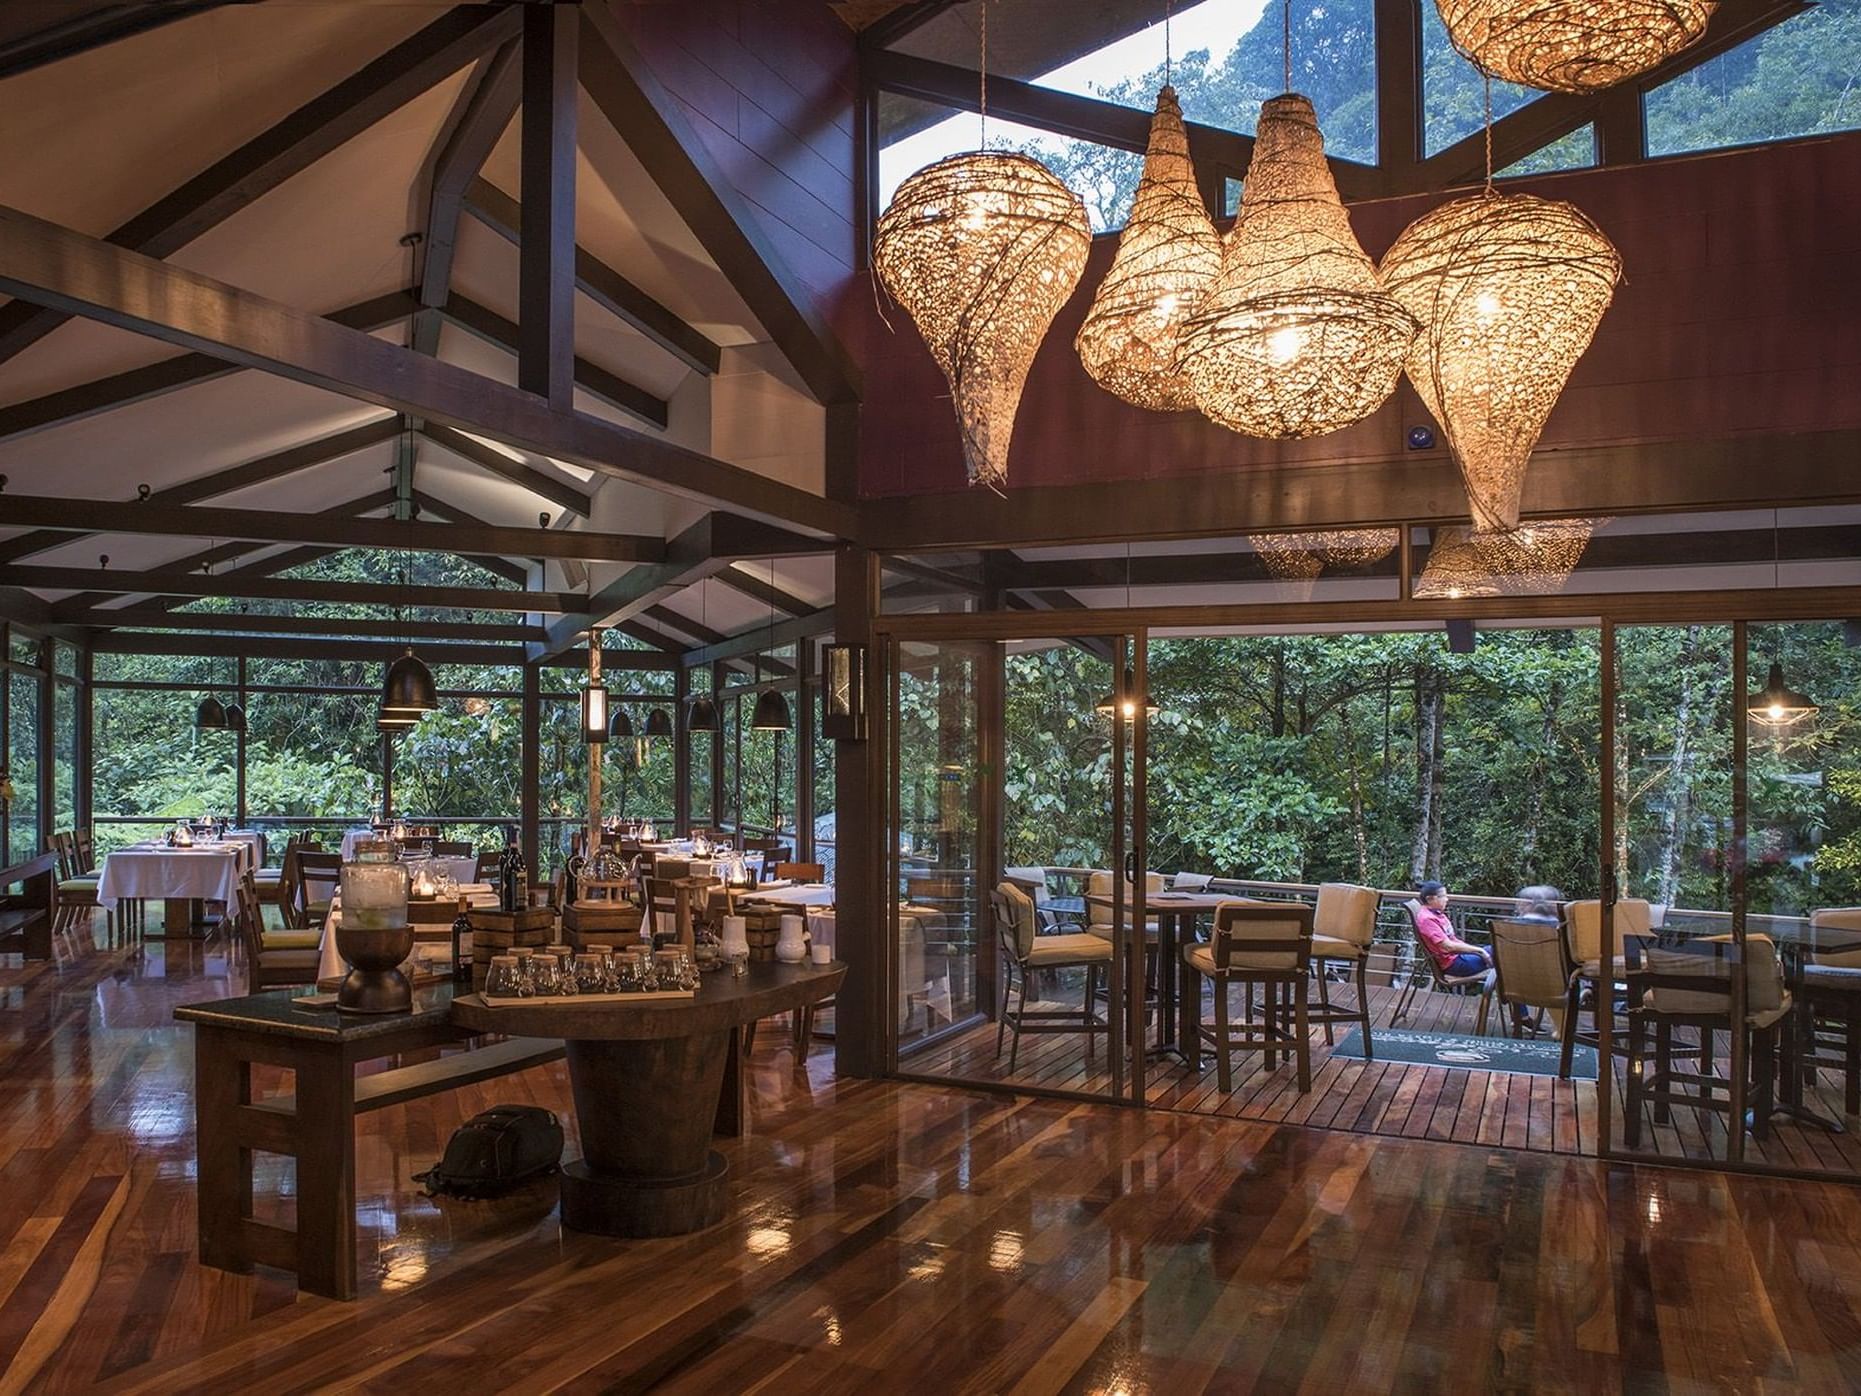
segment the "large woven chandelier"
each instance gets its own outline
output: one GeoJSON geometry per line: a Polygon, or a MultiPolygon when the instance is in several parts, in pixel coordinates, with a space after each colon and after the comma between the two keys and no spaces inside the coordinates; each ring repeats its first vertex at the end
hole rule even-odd
{"type": "Polygon", "coordinates": [[[1143,174],[1116,254],[1074,342],[1084,368],[1101,387],[1136,406],[1159,412],[1194,409],[1196,396],[1178,362],[1181,327],[1221,265],[1221,243],[1196,187],[1181,110],[1173,87],[1162,87],[1150,128],[1143,174]]]}
{"type": "Polygon", "coordinates": [[[1426,213],[1404,231],[1382,261],[1382,284],[1422,325],[1408,356],[1409,379],[1440,426],[1466,486],[1475,530],[1516,529],[1525,469],[1540,434],[1578,358],[1587,349],[1621,274],[1621,256],[1593,222],[1571,204],[1522,194],[1500,195],[1489,190],[1426,213]]]}
{"type": "Polygon", "coordinates": [[[889,294],[910,313],[952,389],[970,483],[1004,485],[1013,425],[1027,375],[1048,327],[1080,279],[1091,243],[1084,203],[1041,163],[1021,153],[981,151],[947,157],[906,178],[878,222],[873,253],[875,267],[889,294]]]}
{"type": "Polygon", "coordinates": [[[1327,565],[1348,568],[1362,567],[1381,560],[1395,550],[1399,541],[1398,529],[1376,529],[1293,532],[1247,535],[1269,576],[1283,580],[1315,579],[1327,565]]]}
{"type": "Polygon", "coordinates": [[[1220,271],[1184,331],[1183,364],[1203,413],[1220,424],[1249,436],[1284,439],[1315,436],[1348,426],[1374,411],[1393,391],[1417,328],[1415,318],[1383,290],[1373,265],[1355,239],[1324,156],[1322,138],[1310,99],[1290,92],[1263,103],[1238,218],[1225,240],[1220,271]]]}
{"type": "Polygon", "coordinates": [[[1577,93],[1596,92],[1654,67],[1703,37],[1717,0],[1435,0],[1453,46],[1488,75],[1539,89],[1577,93]]]}
{"type": "Polygon", "coordinates": [[[1454,599],[1542,593],[1559,590],[1575,569],[1595,529],[1608,519],[1575,518],[1532,521],[1506,531],[1476,531],[1463,526],[1445,527],[1437,533],[1412,595],[1417,599],[1454,599]]]}

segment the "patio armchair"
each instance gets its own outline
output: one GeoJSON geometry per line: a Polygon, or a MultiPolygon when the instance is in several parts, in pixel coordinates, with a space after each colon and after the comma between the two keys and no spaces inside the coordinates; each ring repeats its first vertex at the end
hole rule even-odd
{"type": "Polygon", "coordinates": [[[1791,1067],[1808,1072],[1812,1082],[1816,1072],[1827,1067],[1839,1070],[1843,1079],[1843,1113],[1850,1116],[1861,1114],[1861,907],[1816,908],[1810,916],[1811,942],[1800,970],[1801,1000],[1795,1045],[1800,1057],[1791,1067]]]}
{"type": "Polygon", "coordinates": [[[1413,974],[1414,960],[1418,959],[1425,967],[1435,991],[1464,995],[1477,989],[1481,999],[1476,1024],[1476,1035],[1485,1035],[1492,994],[1492,976],[1486,972],[1468,976],[1457,976],[1446,973],[1426,950],[1420,939],[1417,921],[1423,905],[1413,897],[1402,904],[1409,919],[1412,937],[1410,977],[1391,1019],[1392,1025],[1403,1020],[1412,1004],[1419,981],[1413,974]]]}
{"type": "Polygon", "coordinates": [[[1600,1035],[1595,1028],[1596,997],[1588,1004],[1592,1026],[1587,1032],[1581,1029],[1582,995],[1586,984],[1599,996],[1621,980],[1624,949],[1632,939],[1639,945],[1653,940],[1651,903],[1643,899],[1623,898],[1615,902],[1614,923],[1616,947],[1612,973],[1605,978],[1601,973],[1602,934],[1601,901],[1594,899],[1567,902],[1563,908],[1566,952],[1571,968],[1566,997],[1566,1020],[1562,1030],[1566,1049],[1561,1074],[1568,1074],[1572,1050],[1577,1043],[1600,1047],[1600,1035]]]}
{"type": "Polygon", "coordinates": [[[1033,899],[1015,883],[1004,880],[990,895],[994,927],[1005,968],[997,1044],[997,1057],[1010,1027],[1014,1035],[1008,1071],[1015,1072],[1021,1034],[1086,1033],[1086,1058],[1092,1059],[1096,1033],[1109,1030],[1109,1022],[1096,1013],[1099,978],[1114,956],[1111,940],[1087,933],[1039,934],[1033,899]],[[1079,1008],[1029,1009],[1031,973],[1036,970],[1048,971],[1084,967],[1086,980],[1079,1008]]]}
{"type": "Polygon", "coordinates": [[[1196,974],[1185,982],[1186,1043],[1191,1071],[1199,1069],[1199,1048],[1206,1041],[1216,1055],[1218,1089],[1225,1094],[1233,1090],[1231,1056],[1234,1049],[1261,1051],[1267,1071],[1275,1069],[1278,1055],[1295,1058],[1299,1092],[1310,1090],[1309,973],[1314,942],[1314,908],[1295,902],[1273,905],[1238,901],[1221,903],[1216,909],[1212,940],[1182,947],[1183,963],[1196,974]],[[1265,988],[1263,1010],[1258,1024],[1250,1019],[1237,1025],[1233,1022],[1228,988],[1242,984],[1250,1004],[1255,984],[1265,988]],[[1213,983],[1214,1027],[1203,1026],[1201,979],[1213,983]]]}
{"type": "Polygon", "coordinates": [[[1365,1061],[1374,1060],[1367,983],[1367,964],[1381,895],[1373,888],[1345,883],[1321,883],[1313,909],[1310,960],[1317,973],[1320,1001],[1319,1010],[1310,1016],[1311,1023],[1324,1025],[1327,1046],[1334,1044],[1334,1024],[1356,1022],[1360,1030],[1365,1061]],[[1330,1003],[1328,969],[1333,964],[1346,965],[1355,976],[1356,1005],[1334,1009],[1330,1003]]]}
{"type": "MultiPolygon", "coordinates": [[[[1547,1010],[1559,1016],[1560,1036],[1567,1036],[1575,1018],[1566,1010],[1571,971],[1561,924],[1553,920],[1495,918],[1491,923],[1496,990],[1502,1008],[1537,1009],[1534,1032],[1542,1026],[1547,1010]]],[[[1521,1036],[1518,1016],[1509,1014],[1506,1026],[1512,1036],[1521,1036]]],[[[1571,1064],[1567,1052],[1558,1075],[1567,1077],[1571,1064]]]]}

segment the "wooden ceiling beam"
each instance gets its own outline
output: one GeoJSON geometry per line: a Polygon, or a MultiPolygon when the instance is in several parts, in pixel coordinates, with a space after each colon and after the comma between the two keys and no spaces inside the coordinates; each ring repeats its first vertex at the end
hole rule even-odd
{"type": "Polygon", "coordinates": [[[135,629],[190,630],[220,633],[256,632],[329,637],[396,639],[455,639],[486,643],[499,642],[524,643],[542,635],[542,627],[417,620],[366,619],[244,612],[175,611],[137,606],[114,609],[93,609],[73,618],[77,623],[116,630],[135,629]]]}
{"type": "Polygon", "coordinates": [[[665,90],[636,49],[623,24],[605,4],[582,6],[581,85],[605,119],[622,137],[819,403],[830,404],[858,401],[860,373],[811,295],[761,224],[759,215],[709,150],[677,99],[665,90]]]}
{"type": "MultiPolygon", "coordinates": [[[[576,289],[698,373],[716,374],[721,362],[721,347],[607,264],[578,246],[575,252],[576,289]]],[[[514,245],[520,245],[521,206],[491,182],[481,177],[471,180],[463,211],[514,245]]]]}
{"type": "Polygon", "coordinates": [[[895,8],[859,31],[858,41],[863,49],[876,50],[887,48],[937,17],[941,13],[953,7],[960,0],[906,0],[895,8]]]}
{"type": "Polygon", "coordinates": [[[228,0],[97,0],[87,4],[66,0],[62,8],[70,12],[57,22],[32,30],[0,46],[0,80],[107,45],[220,6],[228,0]]]}
{"type": "Polygon", "coordinates": [[[143,256],[14,209],[0,207],[0,291],[339,393],[688,498],[838,537],[856,537],[858,513],[851,505],[828,499],[665,440],[583,413],[556,409],[529,393],[330,322],[183,268],[143,256]]]}
{"type": "MultiPolygon", "coordinates": [[[[765,650],[774,649],[831,633],[834,628],[834,607],[823,607],[804,615],[742,633],[720,643],[686,651],[681,660],[689,667],[752,657],[765,650]]],[[[772,667],[765,660],[762,666],[767,673],[772,667]]]]}
{"type": "MultiPolygon", "coordinates": [[[[573,358],[575,386],[630,414],[649,425],[663,430],[669,423],[669,405],[666,400],[579,355],[573,358]]],[[[451,295],[443,317],[485,342],[516,356],[520,327],[494,311],[456,291],[451,295]]]]}
{"type": "MultiPolygon", "coordinates": [[[[515,33],[518,16],[492,7],[462,3],[169,193],[108,234],[105,241],[158,259],[168,257],[515,33]]],[[[7,361],[69,318],[66,311],[22,301],[0,307],[0,364],[7,361]]]]}
{"type": "Polygon", "coordinates": [[[427,440],[487,472],[501,477],[579,517],[588,518],[592,509],[592,498],[571,482],[549,474],[508,456],[465,433],[449,427],[428,423],[421,432],[427,440]]]}
{"type": "MultiPolygon", "coordinates": [[[[0,442],[82,420],[201,383],[223,378],[241,371],[241,367],[205,353],[188,353],[0,407],[0,442]]],[[[373,332],[408,317],[417,307],[411,293],[397,290],[329,313],[325,318],[351,329],[373,332]]]]}
{"type": "Polygon", "coordinates": [[[576,162],[578,96],[577,51],[581,28],[576,7],[551,5],[522,5],[522,81],[520,151],[521,187],[531,193],[522,209],[519,254],[518,386],[565,412],[573,407],[576,162]]]}
{"type": "MultiPolygon", "coordinates": [[[[154,593],[184,597],[221,597],[331,602],[390,607],[413,605],[426,608],[565,614],[579,612],[589,600],[584,594],[510,589],[422,586],[412,592],[398,585],[266,577],[234,572],[211,575],[157,570],[115,573],[105,569],[8,565],[0,568],[0,584],[39,590],[75,591],[111,595],[154,593]]],[[[65,603],[54,603],[55,614],[65,603]]]]}
{"type": "MultiPolygon", "coordinates": [[[[143,631],[107,631],[93,636],[91,643],[96,652],[109,653],[280,659],[322,659],[342,661],[391,662],[405,652],[405,642],[207,634],[172,634],[143,631]]],[[[455,644],[421,644],[419,656],[430,665],[521,665],[524,659],[521,645],[455,644]]]]}
{"type": "Polygon", "coordinates": [[[782,614],[793,617],[812,613],[817,607],[799,598],[766,580],[730,565],[715,575],[717,581],[762,605],[771,605],[782,614]]]}

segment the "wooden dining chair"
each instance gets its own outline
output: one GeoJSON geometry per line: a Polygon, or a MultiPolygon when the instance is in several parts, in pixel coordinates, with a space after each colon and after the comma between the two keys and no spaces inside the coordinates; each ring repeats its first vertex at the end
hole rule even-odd
{"type": "Polygon", "coordinates": [[[492,849],[481,849],[477,851],[474,872],[474,882],[496,884],[499,878],[502,862],[502,850],[492,849]]]}
{"type": "Polygon", "coordinates": [[[300,850],[297,861],[299,915],[295,922],[296,928],[321,927],[340,883],[342,860],[339,853],[300,850]]]}
{"type": "Polygon", "coordinates": [[[247,993],[255,993],[268,988],[315,983],[321,955],[314,936],[310,944],[267,944],[263,923],[263,907],[251,878],[241,878],[235,918],[236,929],[247,962],[247,993]]]}
{"type": "Polygon", "coordinates": [[[774,865],[771,880],[787,880],[792,882],[817,884],[825,882],[825,865],[817,862],[782,862],[774,865]]]}
{"type": "Polygon", "coordinates": [[[1298,902],[1271,905],[1223,901],[1216,909],[1212,941],[1184,946],[1183,1003],[1191,1071],[1199,1071],[1199,1045],[1208,1043],[1217,1056],[1217,1087],[1225,1094],[1233,1090],[1231,1054],[1236,1049],[1261,1051],[1267,1071],[1275,1070],[1277,1057],[1289,1055],[1295,1058],[1299,1093],[1310,1090],[1309,976],[1313,939],[1314,908],[1298,902]],[[1233,1022],[1228,990],[1238,983],[1251,1001],[1254,986],[1263,986],[1263,1008],[1259,1021],[1233,1022]],[[1203,1025],[1201,983],[1205,979],[1213,984],[1214,1026],[1203,1025]]]}

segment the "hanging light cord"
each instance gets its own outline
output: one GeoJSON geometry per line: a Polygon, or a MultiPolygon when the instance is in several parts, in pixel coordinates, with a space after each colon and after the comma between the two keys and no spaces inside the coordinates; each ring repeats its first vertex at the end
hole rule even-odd
{"type": "Polygon", "coordinates": [[[1492,111],[1491,74],[1483,74],[1483,105],[1485,176],[1484,192],[1489,195],[1493,193],[1493,132],[1492,111]]]}
{"type": "Polygon", "coordinates": [[[1283,70],[1284,80],[1284,90],[1289,93],[1293,90],[1291,48],[1291,23],[1290,0],[1283,0],[1282,7],[1283,70]]]}
{"type": "Polygon", "coordinates": [[[990,0],[982,0],[981,9],[979,54],[979,94],[980,150],[987,151],[987,79],[988,57],[988,16],[990,0]]]}
{"type": "Polygon", "coordinates": [[[1164,24],[1165,57],[1164,68],[1164,86],[1171,86],[1172,70],[1171,22],[1173,7],[1173,0],[1166,0],[1164,24]]]}

